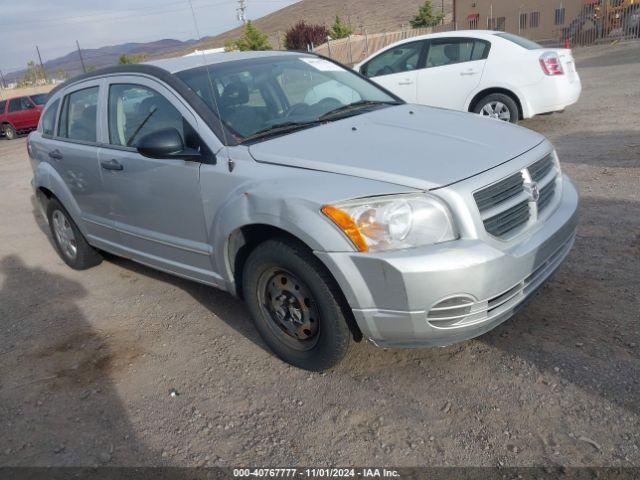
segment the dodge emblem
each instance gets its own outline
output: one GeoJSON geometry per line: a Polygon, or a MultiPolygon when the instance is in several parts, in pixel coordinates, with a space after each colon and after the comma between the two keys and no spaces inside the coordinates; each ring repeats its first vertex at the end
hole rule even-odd
{"type": "Polygon", "coordinates": [[[528,184],[527,183],[526,188],[532,202],[538,202],[538,201],[540,197],[540,192],[539,187],[537,182],[532,182],[528,184]]]}

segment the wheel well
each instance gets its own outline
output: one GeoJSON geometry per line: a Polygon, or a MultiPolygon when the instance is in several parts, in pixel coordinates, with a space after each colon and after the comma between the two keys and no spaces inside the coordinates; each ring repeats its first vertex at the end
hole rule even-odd
{"type": "Polygon", "coordinates": [[[504,94],[508,96],[513,99],[518,108],[518,112],[519,120],[523,120],[523,108],[521,103],[517,95],[508,89],[496,87],[484,90],[475,95],[471,102],[469,106],[469,112],[473,112],[479,101],[484,97],[491,94],[498,93],[504,94]]]}
{"type": "MultiPolygon", "coordinates": [[[[294,235],[280,228],[268,225],[260,224],[255,224],[242,227],[232,233],[229,239],[227,252],[234,279],[236,294],[243,299],[242,284],[242,274],[245,262],[251,253],[257,246],[266,241],[275,238],[285,238],[298,244],[311,252],[313,250],[304,242],[294,235]]],[[[328,269],[319,261],[334,284],[332,289],[339,295],[338,299],[341,305],[353,338],[357,342],[362,341],[363,335],[356,322],[351,309],[343,293],[334,277],[328,269]]]]}

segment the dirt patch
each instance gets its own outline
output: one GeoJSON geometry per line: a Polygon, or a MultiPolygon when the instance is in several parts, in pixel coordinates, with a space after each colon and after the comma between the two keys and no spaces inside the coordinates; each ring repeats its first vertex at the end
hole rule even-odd
{"type": "Polygon", "coordinates": [[[43,377],[47,378],[52,388],[66,388],[70,387],[83,388],[98,381],[109,378],[113,379],[123,370],[131,366],[134,361],[145,353],[137,343],[133,342],[123,333],[113,334],[104,334],[93,331],[76,333],[53,343],[37,349],[31,354],[42,367],[43,377]]]}

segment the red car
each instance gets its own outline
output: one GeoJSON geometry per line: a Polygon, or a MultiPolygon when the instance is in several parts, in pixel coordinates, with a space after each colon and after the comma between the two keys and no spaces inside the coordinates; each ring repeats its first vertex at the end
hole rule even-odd
{"type": "Polygon", "coordinates": [[[7,139],[12,140],[20,133],[25,133],[37,128],[41,113],[48,96],[48,94],[38,94],[34,95],[13,98],[6,100],[0,100],[0,134],[4,134],[7,139]]]}

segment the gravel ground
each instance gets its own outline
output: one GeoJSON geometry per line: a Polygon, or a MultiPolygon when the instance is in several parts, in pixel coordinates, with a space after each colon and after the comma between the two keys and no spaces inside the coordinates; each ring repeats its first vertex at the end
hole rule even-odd
{"type": "Polygon", "coordinates": [[[583,198],[577,244],[567,262],[527,309],[496,330],[476,340],[443,349],[379,350],[366,343],[354,345],[345,361],[330,374],[312,374],[289,367],[271,355],[255,333],[244,306],[229,295],[113,257],[88,272],[73,272],[54,254],[42,220],[34,216],[24,140],[0,141],[0,354],[0,465],[269,465],[273,466],[310,465],[633,465],[640,466],[640,49],[639,43],[579,51],[577,58],[585,89],[580,103],[565,112],[528,121],[523,125],[548,135],[557,146],[565,171],[578,183],[583,198]],[[173,387],[180,395],[168,395],[173,387]]]}

